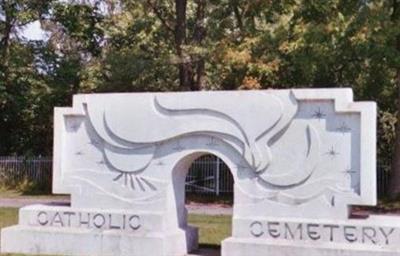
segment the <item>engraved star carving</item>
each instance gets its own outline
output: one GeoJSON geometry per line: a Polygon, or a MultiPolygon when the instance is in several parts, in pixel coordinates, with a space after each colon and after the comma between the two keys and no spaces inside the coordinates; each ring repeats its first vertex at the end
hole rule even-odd
{"type": "Polygon", "coordinates": [[[311,116],[318,119],[319,120],[324,118],[325,116],[326,118],[326,114],[322,112],[321,108],[319,106],[318,110],[314,111],[313,115],[311,116]]]}
{"type": "Polygon", "coordinates": [[[331,158],[335,158],[338,154],[339,156],[339,152],[336,151],[333,146],[332,146],[330,150],[325,154],[329,155],[331,158]]]}
{"type": "Polygon", "coordinates": [[[340,127],[339,127],[335,130],[342,132],[340,133],[344,133],[343,134],[351,131],[351,128],[344,122],[343,122],[340,127]]]}

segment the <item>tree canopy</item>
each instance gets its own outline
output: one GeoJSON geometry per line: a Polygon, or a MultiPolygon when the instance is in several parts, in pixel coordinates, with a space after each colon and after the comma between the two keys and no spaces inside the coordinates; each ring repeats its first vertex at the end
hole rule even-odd
{"type": "Polygon", "coordinates": [[[84,92],[114,92],[257,89],[307,87],[353,87],[357,100],[373,100],[379,103],[379,161],[382,166],[393,166],[393,172],[398,174],[398,185],[400,181],[400,139],[396,140],[396,125],[399,118],[400,56],[400,0],[329,0],[325,1],[307,0],[191,0],[102,0],[60,1],[0,0],[0,154],[48,155],[52,153],[52,107],[69,105],[73,94],[84,92]],[[25,25],[39,20],[43,30],[48,32],[50,38],[37,41],[29,41],[20,34],[25,25]]]}

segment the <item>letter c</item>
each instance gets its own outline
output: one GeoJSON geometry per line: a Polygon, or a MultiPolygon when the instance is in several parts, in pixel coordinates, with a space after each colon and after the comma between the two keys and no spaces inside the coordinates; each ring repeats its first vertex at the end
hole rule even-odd
{"type": "Polygon", "coordinates": [[[46,212],[42,211],[38,213],[37,218],[38,223],[43,226],[47,225],[49,223],[48,218],[48,216],[46,212]],[[43,216],[46,218],[44,220],[40,217],[43,216]]]}
{"type": "Polygon", "coordinates": [[[134,230],[136,230],[140,228],[141,226],[140,221],[140,217],[138,215],[134,215],[129,218],[129,226],[134,230]]]}
{"type": "Polygon", "coordinates": [[[255,237],[259,237],[263,235],[264,234],[263,227],[262,223],[258,221],[256,221],[250,224],[250,233],[255,237]]]}

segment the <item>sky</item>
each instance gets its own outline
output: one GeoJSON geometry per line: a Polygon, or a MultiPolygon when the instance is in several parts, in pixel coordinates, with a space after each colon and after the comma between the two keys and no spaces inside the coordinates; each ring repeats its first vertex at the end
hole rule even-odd
{"type": "MultiPolygon", "coordinates": [[[[42,30],[40,26],[40,22],[38,21],[36,21],[28,24],[22,28],[22,32],[21,35],[28,40],[46,40],[49,38],[49,34],[42,30]]],[[[68,2],[71,0],[58,0],[58,2],[68,2]]],[[[105,6],[100,6],[100,8],[104,7],[101,10],[104,12],[106,12],[105,6]]],[[[0,19],[4,19],[3,18],[0,13],[0,19]]]]}
{"type": "Polygon", "coordinates": [[[22,34],[22,36],[29,40],[44,40],[48,39],[48,36],[46,32],[41,29],[39,20],[26,25],[23,29],[22,34]]]}

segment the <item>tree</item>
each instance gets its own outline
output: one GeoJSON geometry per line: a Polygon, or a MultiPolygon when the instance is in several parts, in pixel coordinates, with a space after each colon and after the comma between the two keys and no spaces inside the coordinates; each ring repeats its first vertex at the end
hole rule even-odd
{"type": "Polygon", "coordinates": [[[51,1],[36,1],[36,2],[20,0],[4,0],[0,2],[0,54],[1,58],[0,67],[0,133],[2,136],[2,142],[0,145],[0,153],[13,152],[18,152],[23,146],[28,144],[29,138],[29,123],[31,116],[28,110],[30,102],[31,93],[33,88],[41,87],[42,76],[34,70],[34,53],[36,49],[36,45],[21,38],[19,31],[28,23],[41,19],[46,12],[51,1]]]}
{"type": "Polygon", "coordinates": [[[203,56],[195,53],[195,48],[201,48],[206,35],[205,19],[206,17],[206,0],[196,0],[190,6],[187,0],[174,0],[174,13],[171,9],[172,6],[167,1],[151,0],[147,0],[147,8],[149,8],[160,21],[164,30],[168,31],[173,37],[174,46],[176,55],[176,62],[179,72],[179,84],[181,89],[186,90],[200,90],[204,88],[205,84],[204,75],[205,77],[205,61],[203,56]],[[188,8],[193,9],[194,17],[188,17],[188,8]]]}
{"type": "Polygon", "coordinates": [[[377,100],[379,108],[378,158],[380,166],[392,166],[391,195],[399,194],[400,182],[400,121],[395,124],[400,118],[400,49],[399,0],[350,1],[342,0],[317,1],[313,0],[254,1],[240,0],[148,0],[135,1],[125,0],[80,0],[60,1],[0,0],[0,120],[0,154],[50,154],[52,141],[52,107],[69,105],[73,94],[84,92],[116,92],[203,90],[207,89],[220,90],[312,87],[353,87],[357,100],[377,100]],[[18,33],[27,23],[39,20],[51,39],[32,42],[25,39],[18,33]]]}
{"type": "MultiPolygon", "coordinates": [[[[396,134],[395,147],[392,168],[392,175],[390,183],[389,191],[389,195],[390,195],[392,199],[399,197],[400,193],[400,120],[400,60],[398,60],[397,66],[394,79],[394,85],[397,90],[397,121],[396,134]]],[[[393,28],[397,28],[395,32],[394,47],[397,51],[397,56],[400,56],[400,29],[398,29],[400,25],[400,0],[392,0],[392,10],[391,19],[393,24],[393,28]]]]}

